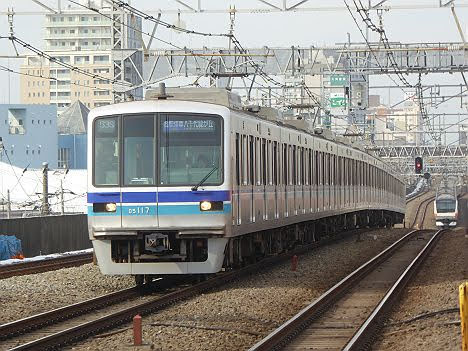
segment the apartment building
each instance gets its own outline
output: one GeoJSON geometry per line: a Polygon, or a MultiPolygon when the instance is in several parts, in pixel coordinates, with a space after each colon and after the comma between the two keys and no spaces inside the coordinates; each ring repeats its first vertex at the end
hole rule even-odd
{"type": "MultiPolygon", "coordinates": [[[[111,104],[113,85],[109,79],[122,73],[114,71],[116,60],[121,60],[121,55],[113,55],[112,50],[114,45],[113,32],[114,27],[112,21],[108,18],[87,10],[69,8],[58,14],[46,14],[44,28],[44,51],[53,57],[53,62],[43,57],[35,56],[28,56],[21,67],[22,74],[20,84],[21,91],[20,98],[22,103],[29,104],[55,104],[59,115],[77,100],[81,101],[86,107],[91,108],[111,104]],[[79,70],[70,69],[59,64],[59,62],[74,66],[79,70]],[[92,77],[87,74],[97,75],[92,77]]],[[[141,18],[122,13],[121,21],[128,26],[120,25],[119,39],[122,43],[121,47],[125,49],[137,49],[142,45],[137,31],[141,29],[141,18]]],[[[141,69],[143,63],[141,52],[134,52],[132,58],[132,62],[124,62],[124,79],[131,84],[140,84],[140,78],[136,71],[141,69]]],[[[132,92],[134,96],[142,96],[142,88],[132,92]]],[[[100,11],[110,14],[110,9],[103,7],[100,11]]],[[[93,3],[93,7],[99,6],[93,3]]]]}

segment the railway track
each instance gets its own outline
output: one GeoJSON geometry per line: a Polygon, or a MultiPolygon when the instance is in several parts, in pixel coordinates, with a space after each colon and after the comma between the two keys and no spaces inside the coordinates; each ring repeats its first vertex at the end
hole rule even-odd
{"type": "Polygon", "coordinates": [[[418,205],[416,213],[411,225],[410,228],[418,229],[422,229],[424,225],[424,220],[427,214],[427,212],[428,208],[435,198],[435,196],[432,196],[428,198],[421,201],[418,205]]]}
{"type": "Polygon", "coordinates": [[[33,274],[65,268],[83,265],[92,262],[93,257],[92,253],[84,253],[82,254],[77,254],[35,261],[24,262],[15,264],[0,266],[0,280],[14,276],[33,274]]]}
{"type": "MultiPolygon", "coordinates": [[[[131,321],[136,314],[145,315],[155,312],[175,303],[220,286],[236,279],[267,268],[289,259],[294,255],[298,255],[340,239],[345,236],[355,234],[355,231],[338,235],[333,238],[302,246],[283,254],[267,258],[261,261],[235,271],[220,273],[205,281],[192,286],[184,287],[178,286],[175,290],[154,296],[147,294],[142,294],[135,288],[125,290],[47,312],[2,325],[0,325],[0,350],[38,350],[59,348],[85,338],[105,331],[131,321]]],[[[160,288],[167,289],[174,283],[169,280],[162,280],[162,284],[158,282],[160,288]]],[[[360,230],[364,232],[368,230],[360,230]]]]}
{"type": "MultiPolygon", "coordinates": [[[[420,265],[430,252],[444,231],[414,230],[409,233],[343,279],[295,316],[252,347],[249,351],[272,350],[276,349],[297,350],[311,349],[316,350],[362,350],[367,348],[383,322],[385,314],[397,300],[399,295],[420,265]]],[[[420,201],[412,226],[422,227],[424,222],[427,210],[434,197],[420,201]]]]}
{"type": "Polygon", "coordinates": [[[397,300],[399,295],[425,258],[430,252],[444,231],[414,230],[350,274],[316,300],[251,348],[252,351],[284,349],[289,350],[302,350],[306,349],[321,350],[362,350],[367,348],[380,327],[386,313],[397,300]]]}

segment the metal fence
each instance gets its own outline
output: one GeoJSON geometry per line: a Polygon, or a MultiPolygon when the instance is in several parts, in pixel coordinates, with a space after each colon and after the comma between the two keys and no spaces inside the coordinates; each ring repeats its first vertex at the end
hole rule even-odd
{"type": "Polygon", "coordinates": [[[13,235],[20,239],[22,244],[23,254],[28,257],[45,254],[57,253],[91,248],[92,246],[88,236],[87,219],[87,215],[83,214],[78,215],[42,216],[23,218],[0,219],[0,234],[9,235],[13,235]]]}

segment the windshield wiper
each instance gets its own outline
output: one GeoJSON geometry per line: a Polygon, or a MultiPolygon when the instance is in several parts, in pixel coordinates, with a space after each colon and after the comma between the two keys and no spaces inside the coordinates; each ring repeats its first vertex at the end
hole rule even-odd
{"type": "Polygon", "coordinates": [[[201,186],[218,168],[218,166],[216,166],[212,169],[211,169],[209,173],[196,185],[191,188],[192,191],[197,191],[200,185],[201,186]]]}

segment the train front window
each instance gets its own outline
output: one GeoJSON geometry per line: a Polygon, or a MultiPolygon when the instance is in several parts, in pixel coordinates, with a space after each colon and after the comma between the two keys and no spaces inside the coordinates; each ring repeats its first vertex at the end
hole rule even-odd
{"type": "Polygon", "coordinates": [[[94,184],[97,186],[115,186],[119,184],[119,142],[118,138],[119,132],[119,123],[117,117],[98,118],[94,123],[94,184]]]}
{"type": "Polygon", "coordinates": [[[205,185],[218,185],[222,183],[223,172],[222,161],[222,119],[218,116],[209,115],[204,116],[188,114],[170,114],[166,115],[161,115],[159,130],[160,134],[159,141],[159,159],[160,165],[159,169],[161,185],[196,185],[207,176],[211,171],[211,175],[202,183],[205,185]]]}
{"type": "Polygon", "coordinates": [[[123,121],[123,174],[124,186],[139,185],[155,185],[154,168],[154,145],[155,140],[154,135],[154,119],[153,115],[140,116],[136,115],[134,116],[124,116],[123,121]]]}
{"type": "Polygon", "coordinates": [[[455,212],[455,202],[452,200],[437,200],[436,203],[437,212],[440,213],[446,213],[455,212]]]}

